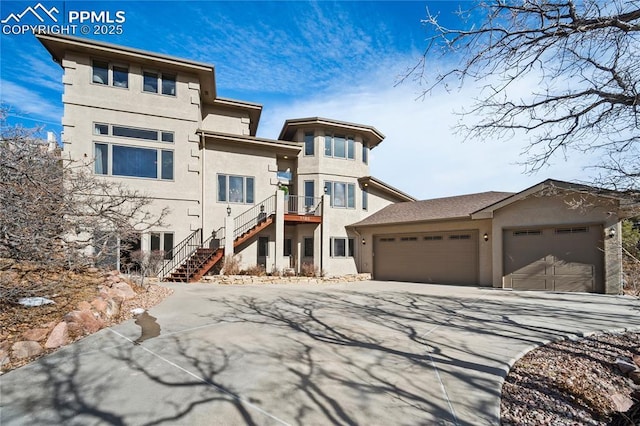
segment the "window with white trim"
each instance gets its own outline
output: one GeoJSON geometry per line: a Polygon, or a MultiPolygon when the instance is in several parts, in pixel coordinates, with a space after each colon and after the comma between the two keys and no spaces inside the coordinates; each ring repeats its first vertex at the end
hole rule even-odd
{"type": "Polygon", "coordinates": [[[331,238],[330,247],[330,257],[354,257],[354,252],[355,242],[354,238],[331,238]]]}
{"type": "Polygon", "coordinates": [[[94,134],[101,136],[109,136],[125,138],[136,139],[169,143],[174,143],[174,132],[170,131],[151,129],[141,128],[96,122],[94,125],[94,134]]]}
{"type": "Polygon", "coordinates": [[[366,188],[363,188],[362,191],[362,210],[367,211],[368,209],[368,192],[366,188]]]}
{"type": "Polygon", "coordinates": [[[312,132],[307,132],[304,136],[304,155],[307,156],[314,156],[315,154],[315,144],[314,133],[312,132]]]}
{"type": "Polygon", "coordinates": [[[173,74],[151,71],[143,71],[143,91],[149,93],[154,93],[172,96],[176,96],[176,75],[173,74]]]}
{"type": "Polygon", "coordinates": [[[368,164],[368,160],[369,148],[365,143],[363,143],[362,148],[362,161],[364,164],[368,164]]]}
{"type": "Polygon", "coordinates": [[[104,85],[122,88],[129,88],[129,83],[128,79],[129,71],[128,66],[124,65],[115,65],[106,61],[94,60],[92,63],[92,83],[102,85],[104,85]]]}
{"type": "Polygon", "coordinates": [[[217,174],[218,188],[217,200],[220,202],[254,204],[254,177],[217,174]]]}
{"type": "Polygon", "coordinates": [[[325,156],[328,157],[350,159],[355,159],[355,142],[353,137],[348,137],[336,135],[325,135],[325,156]]]}
{"type": "Polygon", "coordinates": [[[329,195],[331,207],[342,208],[355,208],[355,184],[340,182],[325,181],[325,193],[329,195]]]}
{"type": "Polygon", "coordinates": [[[174,234],[171,232],[151,232],[150,236],[151,248],[150,246],[152,252],[162,250],[164,253],[164,260],[170,260],[174,257],[172,251],[174,244],[174,234]]]}
{"type": "Polygon", "coordinates": [[[149,148],[101,143],[94,143],[94,173],[100,175],[104,175],[145,178],[167,180],[173,180],[174,172],[173,155],[173,151],[153,148],[149,148]]]}

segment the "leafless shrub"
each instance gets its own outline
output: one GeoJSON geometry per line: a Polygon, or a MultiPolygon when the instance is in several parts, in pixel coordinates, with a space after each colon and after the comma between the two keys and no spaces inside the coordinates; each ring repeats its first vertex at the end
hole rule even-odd
{"type": "Polygon", "coordinates": [[[65,158],[57,146],[50,146],[38,136],[39,130],[6,125],[4,118],[6,114],[3,109],[0,113],[0,257],[23,261],[33,261],[42,265],[57,266],[64,265],[70,269],[99,264],[102,258],[115,256],[114,252],[118,241],[126,241],[152,228],[159,227],[168,212],[166,208],[154,215],[149,208],[151,201],[148,197],[121,184],[115,183],[92,173],[91,160],[84,163],[65,158]]]}
{"type": "Polygon", "coordinates": [[[301,268],[300,275],[306,277],[318,277],[322,276],[320,272],[319,268],[312,263],[307,262],[303,262],[305,263],[302,263],[301,268]]]}
{"type": "Polygon", "coordinates": [[[135,266],[134,273],[129,275],[135,278],[136,284],[143,288],[147,289],[148,287],[145,282],[146,277],[156,276],[160,269],[164,260],[165,251],[159,250],[155,250],[150,252],[141,250],[137,250],[130,254],[130,264],[131,262],[130,271],[132,266],[135,266]]]}
{"type": "Polygon", "coordinates": [[[236,255],[232,256],[225,256],[222,272],[225,275],[238,275],[241,271],[240,267],[241,255],[236,255]]]}
{"type": "Polygon", "coordinates": [[[246,275],[255,276],[265,276],[266,274],[266,269],[261,265],[255,265],[246,269],[244,272],[246,275]]]}

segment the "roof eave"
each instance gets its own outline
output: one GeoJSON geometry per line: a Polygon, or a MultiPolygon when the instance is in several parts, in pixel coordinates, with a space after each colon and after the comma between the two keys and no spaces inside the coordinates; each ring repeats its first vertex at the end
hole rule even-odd
{"type": "Polygon", "coordinates": [[[35,36],[52,56],[55,62],[61,65],[66,51],[75,51],[91,55],[130,61],[144,64],[153,64],[174,70],[187,70],[191,73],[198,75],[201,87],[200,96],[203,101],[213,102],[217,95],[215,80],[215,69],[214,65],[138,49],[72,36],[41,33],[35,36]]]}
{"type": "Polygon", "coordinates": [[[287,155],[297,155],[301,150],[301,146],[295,143],[274,140],[263,138],[259,138],[252,136],[237,135],[203,130],[198,130],[199,134],[206,138],[210,138],[219,140],[225,142],[241,143],[248,144],[270,150],[287,155]]]}

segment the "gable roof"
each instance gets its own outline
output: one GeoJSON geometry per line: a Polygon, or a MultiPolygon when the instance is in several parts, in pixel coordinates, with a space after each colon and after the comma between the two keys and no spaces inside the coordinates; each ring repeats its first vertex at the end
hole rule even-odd
{"type": "Polygon", "coordinates": [[[475,219],[489,218],[493,217],[493,212],[499,209],[526,198],[532,195],[546,190],[551,191],[580,193],[587,194],[599,197],[619,200],[623,200],[628,197],[624,194],[620,192],[591,186],[582,184],[569,182],[552,179],[546,179],[546,180],[517,193],[511,195],[511,196],[479,209],[473,213],[472,218],[475,219]]]}
{"type": "Polygon", "coordinates": [[[390,205],[384,208],[361,221],[350,226],[359,227],[403,223],[458,219],[470,219],[472,213],[509,197],[515,194],[508,192],[492,192],[487,192],[419,201],[411,202],[404,202],[390,205]]]}

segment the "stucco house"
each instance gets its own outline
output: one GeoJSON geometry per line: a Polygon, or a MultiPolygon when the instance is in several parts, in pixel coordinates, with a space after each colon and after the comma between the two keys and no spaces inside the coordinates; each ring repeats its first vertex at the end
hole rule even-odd
{"type": "Polygon", "coordinates": [[[301,270],[307,263],[331,276],[369,272],[375,279],[489,286],[505,288],[618,293],[621,282],[620,220],[621,199],[616,194],[569,183],[549,180],[518,193],[491,192],[421,201],[369,175],[369,155],[386,137],[373,126],[317,117],[286,120],[277,139],[256,137],[262,105],[217,96],[214,65],[71,36],[39,34],[38,39],[63,69],[63,151],[70,159],[89,160],[94,174],[148,193],[158,211],[168,206],[171,210],[164,228],[141,234],[136,246],[143,250],[164,250],[167,256],[161,276],[176,281],[194,281],[220,263],[224,256],[239,254],[243,268],[261,265],[268,271],[301,270]]]}

